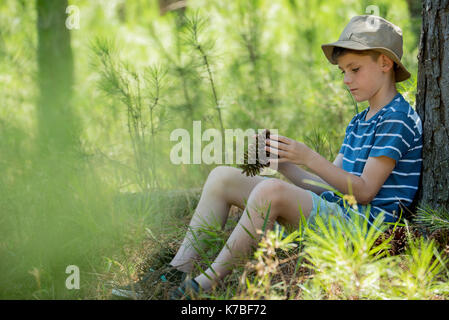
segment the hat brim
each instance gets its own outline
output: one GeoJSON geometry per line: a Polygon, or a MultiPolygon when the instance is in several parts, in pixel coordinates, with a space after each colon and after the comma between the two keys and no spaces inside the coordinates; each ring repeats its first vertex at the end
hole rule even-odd
{"type": "Polygon", "coordinates": [[[383,47],[369,47],[365,45],[355,41],[351,40],[340,40],[333,43],[327,44],[323,44],[321,47],[326,57],[331,64],[337,65],[339,63],[332,58],[333,50],[335,47],[339,47],[358,51],[365,50],[374,50],[382,53],[386,55],[394,61],[399,67],[395,70],[395,81],[400,82],[408,79],[411,75],[405,67],[401,62],[398,56],[393,52],[387,48],[383,47]]]}

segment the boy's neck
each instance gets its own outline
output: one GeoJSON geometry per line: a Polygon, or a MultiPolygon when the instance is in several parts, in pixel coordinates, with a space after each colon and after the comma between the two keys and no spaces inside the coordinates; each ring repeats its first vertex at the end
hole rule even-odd
{"type": "Polygon", "coordinates": [[[376,113],[386,105],[396,96],[398,92],[395,85],[385,87],[381,88],[378,92],[369,99],[369,111],[372,115],[376,113]]]}

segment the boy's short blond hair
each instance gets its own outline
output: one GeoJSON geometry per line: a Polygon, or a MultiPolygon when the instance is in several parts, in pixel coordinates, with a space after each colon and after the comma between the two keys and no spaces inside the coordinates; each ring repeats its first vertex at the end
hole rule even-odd
{"type": "Polygon", "coordinates": [[[360,55],[366,55],[370,56],[373,60],[373,61],[377,61],[378,57],[382,54],[380,52],[373,50],[356,50],[345,48],[339,47],[335,47],[333,50],[332,55],[332,59],[336,61],[338,60],[338,58],[348,53],[350,53],[360,55]]]}
{"type": "MultiPolygon", "coordinates": [[[[375,63],[379,57],[379,56],[383,53],[378,51],[369,49],[367,50],[355,50],[346,48],[338,47],[334,47],[332,54],[332,59],[336,61],[338,60],[338,58],[348,53],[367,56],[366,55],[370,56],[375,63]]],[[[398,67],[397,63],[393,61],[393,74],[394,74],[398,67]]]]}

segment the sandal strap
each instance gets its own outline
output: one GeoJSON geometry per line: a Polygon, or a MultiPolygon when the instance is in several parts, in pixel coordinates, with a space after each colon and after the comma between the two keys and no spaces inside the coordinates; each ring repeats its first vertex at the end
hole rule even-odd
{"type": "Polygon", "coordinates": [[[151,279],[154,279],[148,283],[155,284],[160,281],[165,282],[170,282],[177,283],[184,281],[188,275],[187,273],[181,271],[170,265],[167,265],[161,269],[155,270],[149,267],[148,271],[142,280],[145,282],[151,279]]]}
{"type": "Polygon", "coordinates": [[[193,295],[194,296],[198,295],[200,291],[200,287],[198,283],[195,279],[190,279],[185,281],[178,287],[172,292],[171,297],[170,295],[171,300],[179,300],[184,298],[186,300],[191,300],[193,295]]]}

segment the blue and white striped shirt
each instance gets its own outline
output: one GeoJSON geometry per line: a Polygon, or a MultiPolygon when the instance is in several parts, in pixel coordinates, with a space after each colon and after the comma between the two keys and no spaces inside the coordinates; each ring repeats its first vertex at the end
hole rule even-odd
{"type": "MultiPolygon", "coordinates": [[[[418,188],[422,164],[422,124],[418,115],[399,92],[390,102],[369,119],[365,120],[369,108],[355,115],[347,127],[345,137],[339,153],[343,154],[343,160],[342,169],[354,175],[361,176],[365,165],[369,157],[387,156],[397,161],[394,169],[370,204],[370,220],[374,220],[381,210],[385,212],[384,222],[395,222],[400,214],[399,201],[406,207],[411,204],[418,188]]],[[[320,194],[326,201],[338,202],[344,208],[342,199],[329,190],[320,194]]],[[[360,206],[363,210],[358,209],[365,214],[366,206],[360,206]]]]}

